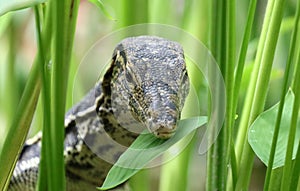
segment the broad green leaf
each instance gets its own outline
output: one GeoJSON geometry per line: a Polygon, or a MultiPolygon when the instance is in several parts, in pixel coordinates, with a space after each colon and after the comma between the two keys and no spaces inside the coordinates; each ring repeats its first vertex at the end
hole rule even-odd
{"type": "MultiPolygon", "coordinates": [[[[268,163],[270,150],[271,150],[272,139],[277,115],[279,104],[277,104],[260,115],[258,117],[251,126],[248,135],[248,139],[249,143],[256,154],[265,165],[269,164],[268,163]]],[[[289,131],[294,99],[294,95],[292,91],[289,91],[285,99],[285,103],[283,111],[277,143],[276,147],[274,163],[272,168],[277,168],[283,166],[285,158],[287,144],[289,131]]],[[[298,120],[297,129],[294,146],[293,159],[295,158],[296,154],[297,147],[300,139],[300,120],[298,120]]]]}
{"type": "Polygon", "coordinates": [[[207,122],[207,117],[197,117],[181,120],[178,125],[178,128],[174,136],[167,140],[158,139],[149,133],[145,134],[141,134],[127,150],[121,156],[115,165],[111,169],[108,174],[105,181],[100,189],[105,190],[115,187],[120,184],[127,180],[148,164],[152,160],[160,155],[176,143],[199,127],[207,122]]]}
{"type": "Polygon", "coordinates": [[[14,11],[30,7],[34,6],[38,4],[46,2],[48,0],[1,0],[0,3],[0,16],[1,16],[11,11],[14,11]]]}
{"type": "Polygon", "coordinates": [[[100,0],[89,0],[90,2],[97,6],[108,19],[113,20],[117,20],[111,16],[105,7],[102,1],[100,0]]]}

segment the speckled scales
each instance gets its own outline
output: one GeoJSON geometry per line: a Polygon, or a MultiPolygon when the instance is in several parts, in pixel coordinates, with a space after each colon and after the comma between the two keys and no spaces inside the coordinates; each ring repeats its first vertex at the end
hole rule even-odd
{"type": "MultiPolygon", "coordinates": [[[[180,113],[189,90],[189,85],[184,58],[183,50],[179,44],[162,38],[151,36],[139,36],[125,39],[119,43],[114,51],[112,61],[102,80],[76,105],[67,112],[65,119],[65,132],[64,152],[66,171],[67,189],[72,191],[95,190],[97,186],[101,186],[111,166],[141,132],[146,128],[161,138],[167,138],[172,135],[175,130],[177,122],[180,118],[180,113]]],[[[10,185],[9,190],[21,191],[26,190],[34,190],[37,180],[41,140],[41,133],[27,141],[16,165],[10,185]]],[[[121,186],[115,190],[123,190],[128,188],[121,186]]]]}

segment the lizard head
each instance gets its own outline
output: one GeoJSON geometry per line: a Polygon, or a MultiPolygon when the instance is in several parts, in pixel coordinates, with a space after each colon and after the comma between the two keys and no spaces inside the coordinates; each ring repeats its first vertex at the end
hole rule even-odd
{"type": "Polygon", "coordinates": [[[171,137],[174,133],[183,107],[184,102],[189,90],[189,81],[187,73],[183,50],[179,44],[162,38],[151,36],[139,36],[125,39],[118,44],[114,51],[112,64],[104,76],[103,81],[103,92],[110,95],[110,101],[118,104],[122,102],[127,108],[135,119],[143,124],[156,136],[163,139],[171,137]],[[116,95],[113,98],[112,94],[116,95]]]}

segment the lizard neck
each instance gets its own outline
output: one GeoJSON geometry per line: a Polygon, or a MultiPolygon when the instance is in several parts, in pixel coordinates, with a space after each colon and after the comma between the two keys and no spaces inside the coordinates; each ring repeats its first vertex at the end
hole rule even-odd
{"type": "MultiPolygon", "coordinates": [[[[87,149],[90,152],[83,152],[86,153],[93,153],[105,160],[111,163],[115,162],[118,158],[136,138],[137,134],[131,132],[122,126],[117,114],[116,113],[118,107],[113,108],[109,97],[105,96],[101,88],[101,84],[99,83],[92,89],[82,101],[71,109],[66,120],[67,126],[66,139],[65,143],[68,148],[75,152],[87,149]],[[100,105],[95,104],[98,100],[96,99],[103,99],[100,105]],[[73,149],[75,145],[77,149],[73,149]]],[[[70,160],[73,160],[72,156],[70,160]]]]}
{"type": "MultiPolygon", "coordinates": [[[[127,109],[127,107],[123,101],[120,102],[120,95],[119,97],[107,98],[105,100],[96,111],[97,111],[98,118],[100,122],[103,126],[104,131],[114,140],[121,144],[121,145],[128,146],[135,140],[139,133],[136,126],[141,125],[131,116],[131,112],[127,109]]],[[[104,96],[103,94],[99,97],[104,96]]]]}
{"type": "MultiPolygon", "coordinates": [[[[116,104],[112,104],[110,96],[104,94],[103,88],[101,83],[97,83],[93,89],[76,105],[66,114],[65,123],[67,130],[66,134],[68,145],[76,144],[76,140],[82,140],[88,145],[93,147],[98,145],[97,140],[103,139],[107,137],[112,140],[120,144],[125,146],[129,146],[134,140],[137,136],[136,134],[129,131],[128,129],[124,128],[124,125],[119,117],[118,106],[112,107],[116,104]],[[74,134],[78,134],[78,139],[75,138],[74,134]]],[[[119,116],[127,116],[129,113],[123,113],[119,116]]]]}

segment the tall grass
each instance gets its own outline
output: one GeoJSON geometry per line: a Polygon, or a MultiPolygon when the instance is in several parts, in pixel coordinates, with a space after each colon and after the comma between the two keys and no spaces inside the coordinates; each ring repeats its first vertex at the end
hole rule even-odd
{"type": "MultiPolygon", "coordinates": [[[[41,176],[39,189],[43,190],[47,187],[50,190],[65,190],[65,175],[63,154],[64,126],[64,120],[66,93],[69,66],[72,49],[74,32],[77,15],[78,6],[78,2],[70,1],[50,1],[46,6],[45,17],[39,15],[44,11],[35,6],[36,25],[38,40],[38,52],[25,90],[16,115],[4,143],[3,149],[0,157],[2,173],[0,185],[2,190],[6,187],[8,183],[19,152],[28,132],[38,99],[40,87],[42,81],[43,91],[44,121],[44,133],[42,157],[40,176],[41,176]],[[48,71],[49,62],[52,68],[48,71]]],[[[29,3],[35,4],[34,1],[29,3]]]]}
{"type": "MultiPolygon", "coordinates": [[[[299,147],[296,134],[299,130],[299,84],[300,74],[299,19],[300,1],[269,0],[266,7],[262,7],[262,2],[255,0],[245,1],[245,9],[236,6],[243,3],[233,0],[178,0],[154,1],[142,0],[124,0],[98,1],[90,0],[105,13],[95,14],[102,19],[94,18],[89,20],[91,24],[84,27],[99,25],[102,31],[106,29],[113,30],[119,28],[141,23],[159,23],[172,25],[183,29],[202,41],[207,47],[216,60],[222,73],[226,86],[226,102],[226,114],[222,129],[217,139],[206,154],[206,176],[205,185],[198,185],[198,189],[205,187],[206,190],[247,190],[254,185],[252,181],[254,160],[257,154],[253,150],[248,142],[248,134],[254,121],[263,113],[269,100],[268,91],[276,63],[275,56],[283,51],[288,54],[287,63],[280,63],[280,69],[284,71],[284,76],[279,76],[284,86],[278,87],[274,95],[280,97],[280,101],[272,144],[270,149],[264,185],[258,185],[260,189],[271,190],[280,186],[282,190],[299,188],[298,182],[300,161],[300,148],[295,159],[292,152],[299,147]],[[276,159],[275,152],[280,145],[275,145],[280,136],[279,131],[281,124],[285,95],[290,86],[295,95],[287,148],[284,152],[286,156],[284,165],[278,169],[273,169],[273,164],[276,159]],[[293,22],[288,29],[291,33],[290,48],[285,47],[277,50],[278,46],[283,46],[278,40],[283,33],[280,29],[282,23],[291,18],[293,22]],[[263,18],[263,23],[260,30],[258,18],[263,18]],[[250,71],[252,77],[246,80],[245,75],[250,71]],[[253,62],[252,70],[244,70],[253,62]],[[258,41],[258,45],[251,49],[254,41],[258,41]],[[253,57],[249,56],[248,52],[256,52],[253,57]],[[115,12],[113,21],[110,14],[115,12]],[[281,182],[275,180],[282,176],[281,182]],[[239,23],[243,17],[244,24],[239,23]],[[240,97],[246,95],[245,100],[240,97]]],[[[11,13],[10,25],[3,25],[8,34],[1,34],[7,37],[7,41],[0,41],[0,46],[8,46],[6,78],[1,78],[5,93],[0,94],[0,114],[5,113],[5,121],[8,125],[3,146],[0,155],[0,190],[4,190],[7,186],[19,153],[26,138],[35,112],[38,99],[41,93],[43,130],[42,152],[38,186],[38,190],[65,190],[65,176],[63,159],[64,117],[67,98],[67,90],[73,82],[68,82],[70,69],[77,66],[70,66],[72,55],[76,55],[77,47],[84,43],[78,42],[73,50],[76,25],[84,26],[82,22],[77,22],[79,0],[42,1],[32,0],[24,3],[5,1],[0,9],[0,15],[23,8],[32,7],[36,24],[32,26],[35,30],[37,46],[36,55],[27,78],[26,85],[21,98],[17,95],[21,85],[17,72],[20,60],[16,53],[22,50],[18,39],[24,36],[16,37],[21,24],[15,20],[14,12],[11,13]]],[[[159,181],[152,182],[154,171],[143,171],[132,178],[131,184],[134,190],[140,190],[150,191],[150,185],[162,191],[175,190],[189,190],[191,182],[198,180],[191,176],[192,161],[199,139],[195,136],[188,147],[172,161],[160,167],[159,181]],[[149,186],[143,188],[141,182],[149,186]]],[[[210,101],[200,98],[199,102],[203,105],[210,101]]],[[[82,7],[86,6],[86,2],[82,2],[82,7]]],[[[193,71],[189,71],[189,75],[194,75],[193,71]]],[[[209,104],[206,111],[210,111],[209,104]]],[[[91,6],[88,10],[94,10],[91,6]]]]}

